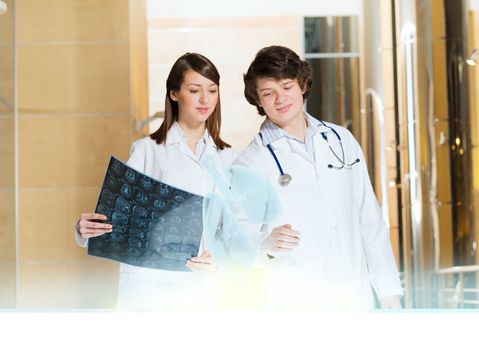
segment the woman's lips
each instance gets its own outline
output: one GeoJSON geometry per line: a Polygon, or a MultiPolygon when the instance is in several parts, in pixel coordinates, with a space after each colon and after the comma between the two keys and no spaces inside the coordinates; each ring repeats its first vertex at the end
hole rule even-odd
{"type": "Polygon", "coordinates": [[[203,114],[208,112],[209,108],[205,107],[206,108],[196,108],[200,113],[204,113],[203,114]]]}

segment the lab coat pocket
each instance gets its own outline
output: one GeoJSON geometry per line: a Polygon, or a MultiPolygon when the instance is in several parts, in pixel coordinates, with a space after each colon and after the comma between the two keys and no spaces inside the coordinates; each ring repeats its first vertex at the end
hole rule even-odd
{"type": "Polygon", "coordinates": [[[351,201],[354,196],[354,192],[356,188],[355,184],[355,180],[353,176],[353,172],[352,168],[343,168],[341,169],[328,169],[329,172],[327,178],[327,182],[332,193],[331,194],[341,202],[347,201],[345,202],[351,201]]]}

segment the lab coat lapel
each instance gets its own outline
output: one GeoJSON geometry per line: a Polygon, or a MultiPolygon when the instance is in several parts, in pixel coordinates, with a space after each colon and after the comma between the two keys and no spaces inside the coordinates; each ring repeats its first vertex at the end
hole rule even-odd
{"type": "Polygon", "coordinates": [[[209,156],[214,156],[217,150],[217,148],[211,136],[208,136],[206,145],[202,155],[200,155],[199,159],[200,163],[206,156],[211,155],[209,156]]]}
{"type": "Polygon", "coordinates": [[[331,188],[332,184],[330,184],[328,180],[331,174],[327,172],[331,170],[327,166],[327,159],[326,154],[330,151],[327,143],[323,138],[319,131],[313,138],[313,144],[315,156],[315,160],[316,184],[318,190],[318,194],[317,202],[322,213],[323,213],[324,227],[331,242],[337,241],[337,235],[336,212],[337,208],[335,203],[336,199],[331,188]]]}
{"type": "Polygon", "coordinates": [[[292,155],[297,155],[303,158],[312,165],[315,165],[313,160],[308,153],[304,148],[304,146],[293,140],[290,140],[284,137],[275,141],[270,144],[274,151],[279,153],[278,159],[281,156],[287,159],[279,159],[280,163],[285,163],[285,167],[289,162],[290,164],[289,157],[292,155]]]}

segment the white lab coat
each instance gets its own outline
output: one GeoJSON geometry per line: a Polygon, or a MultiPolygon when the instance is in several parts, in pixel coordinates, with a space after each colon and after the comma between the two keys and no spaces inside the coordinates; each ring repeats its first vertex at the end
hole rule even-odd
{"type": "MultiPolygon", "coordinates": [[[[117,307],[121,309],[149,310],[154,309],[198,309],[214,307],[215,298],[208,286],[208,279],[207,274],[177,271],[170,271],[138,267],[121,263],[120,268],[117,307]]],[[[127,164],[133,168],[153,178],[178,188],[203,196],[211,193],[214,189],[214,184],[212,179],[202,167],[198,159],[189,148],[179,132],[178,126],[174,125],[168,133],[165,144],[159,145],[148,136],[133,143],[127,164]]],[[[200,160],[208,155],[212,155],[220,167],[225,167],[231,164],[238,154],[230,148],[222,150],[218,149],[209,135],[207,142],[200,160]]],[[[77,240],[79,244],[86,245],[86,241],[79,239],[77,234],[77,240]]],[[[199,254],[206,249],[202,242],[199,254]]]]}
{"type": "MultiPolygon", "coordinates": [[[[319,132],[313,138],[315,161],[300,143],[283,137],[271,144],[284,172],[292,175],[292,181],[286,188],[278,185],[279,169],[269,150],[263,144],[259,134],[237,158],[234,165],[242,165],[255,170],[268,180],[278,192],[283,210],[279,218],[272,223],[261,228],[249,229],[259,249],[259,260],[267,273],[270,290],[266,296],[271,307],[352,309],[374,307],[373,287],[378,297],[401,295],[402,291],[386,225],[371,186],[362,152],[359,145],[347,129],[329,123],[339,134],[343,143],[346,163],[350,163],[359,158],[361,162],[340,170],[328,168],[328,164],[340,165],[319,132]],[[275,259],[268,259],[265,251],[261,247],[273,228],[285,224],[291,224],[294,230],[299,231],[301,239],[298,247],[292,252],[277,254],[275,259]]],[[[319,130],[327,133],[329,142],[337,154],[342,155],[338,139],[328,128],[321,126],[319,130]]]]}

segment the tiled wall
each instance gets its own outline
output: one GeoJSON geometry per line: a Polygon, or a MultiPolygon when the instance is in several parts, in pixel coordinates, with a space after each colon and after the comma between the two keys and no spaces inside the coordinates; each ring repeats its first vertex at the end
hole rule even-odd
{"type": "MultiPolygon", "coordinates": [[[[228,18],[224,17],[210,18],[183,18],[179,19],[167,18],[149,19],[148,26],[148,50],[150,106],[150,114],[164,109],[165,89],[166,78],[173,63],[177,58],[186,52],[198,52],[208,57],[217,67],[221,75],[222,133],[225,140],[238,150],[243,149],[251,140],[257,132],[264,118],[259,116],[255,108],[246,102],[243,91],[244,87],[242,78],[257,51],[263,47],[275,44],[287,46],[294,50],[301,55],[303,51],[302,45],[303,29],[302,17],[256,17],[228,18]]],[[[160,125],[152,123],[152,128],[155,129],[160,125]]]]}
{"type": "Polygon", "coordinates": [[[137,88],[147,92],[146,72],[131,67],[142,67],[146,71],[146,46],[138,45],[130,34],[133,29],[138,32],[142,27],[146,38],[145,2],[141,0],[95,0],[83,1],[73,0],[55,1],[17,0],[17,8],[19,135],[19,271],[18,308],[77,308],[114,307],[116,300],[118,264],[87,256],[85,249],[76,246],[73,235],[73,228],[80,213],[94,211],[99,189],[111,153],[126,161],[131,141],[140,136],[133,133],[132,118],[146,118],[146,98],[132,92],[132,81],[137,88]]]}
{"type": "Polygon", "coordinates": [[[15,262],[15,192],[14,145],[14,56],[14,27],[13,0],[5,1],[9,10],[0,17],[0,308],[11,308],[15,306],[16,267],[15,262]]]}

